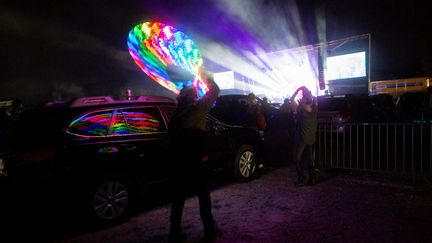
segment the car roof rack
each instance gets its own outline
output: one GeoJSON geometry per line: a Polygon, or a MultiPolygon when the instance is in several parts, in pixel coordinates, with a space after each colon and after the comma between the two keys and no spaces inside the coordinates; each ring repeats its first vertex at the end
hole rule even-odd
{"type": "Polygon", "coordinates": [[[167,97],[159,96],[139,96],[134,100],[138,101],[151,102],[169,102],[167,103],[175,102],[175,100],[171,98],[167,97]]]}
{"type": "Polygon", "coordinates": [[[94,97],[82,97],[74,99],[71,103],[69,107],[79,107],[99,105],[108,104],[131,103],[147,102],[152,103],[175,103],[175,100],[171,98],[160,96],[146,96],[128,97],[125,99],[114,99],[113,97],[109,96],[96,96],[94,97]]]}
{"type": "Polygon", "coordinates": [[[0,108],[9,107],[11,107],[13,103],[13,100],[3,100],[5,101],[0,101],[0,108]]]}
{"type": "Polygon", "coordinates": [[[43,107],[47,108],[56,107],[63,107],[67,106],[68,102],[67,101],[57,100],[51,100],[53,101],[48,101],[43,104],[43,107]]]}

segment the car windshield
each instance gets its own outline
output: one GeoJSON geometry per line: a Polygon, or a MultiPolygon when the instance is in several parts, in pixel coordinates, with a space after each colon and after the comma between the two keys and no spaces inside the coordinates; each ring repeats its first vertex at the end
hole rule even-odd
{"type": "Polygon", "coordinates": [[[226,96],[222,96],[217,99],[216,103],[209,113],[216,118],[221,121],[227,124],[234,125],[242,125],[247,121],[247,116],[245,111],[246,101],[246,96],[242,95],[235,95],[231,96],[230,95],[226,96]]]}

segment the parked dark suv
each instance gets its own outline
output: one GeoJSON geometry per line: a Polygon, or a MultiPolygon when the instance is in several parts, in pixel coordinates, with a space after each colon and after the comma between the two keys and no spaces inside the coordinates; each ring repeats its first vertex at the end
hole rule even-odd
{"type": "MultiPolygon", "coordinates": [[[[217,99],[213,108],[210,112],[211,115],[215,117],[228,124],[236,125],[247,126],[249,122],[248,119],[246,104],[247,103],[248,95],[238,94],[231,94],[227,95],[220,95],[217,99]]],[[[277,115],[279,110],[272,104],[268,103],[266,107],[262,98],[256,97],[257,103],[266,119],[267,127],[268,129],[272,124],[273,120],[277,115]]]]}
{"type": "Polygon", "coordinates": [[[398,99],[396,105],[398,121],[401,122],[427,123],[431,123],[432,119],[431,93],[426,91],[417,91],[413,92],[407,92],[401,95],[398,99]]]}
{"type": "Polygon", "coordinates": [[[333,132],[343,132],[345,123],[375,123],[396,122],[396,109],[391,95],[385,94],[368,95],[366,94],[359,94],[357,95],[329,96],[318,96],[318,123],[322,125],[332,125],[333,132]]]}
{"type": "MultiPolygon", "coordinates": [[[[140,189],[154,183],[168,180],[170,163],[183,163],[176,160],[176,155],[169,152],[169,142],[167,138],[167,124],[176,106],[174,100],[164,97],[142,96],[133,99],[116,100],[111,97],[94,97],[80,98],[64,103],[54,102],[48,103],[45,107],[25,113],[8,138],[3,141],[0,153],[0,180],[21,180],[31,184],[42,181],[42,185],[56,185],[60,191],[74,192],[81,201],[96,219],[106,222],[124,218],[140,189]]],[[[210,138],[208,162],[211,168],[215,170],[226,169],[237,181],[247,181],[255,175],[262,142],[260,132],[240,126],[229,126],[208,115],[207,128],[210,138]]]]}

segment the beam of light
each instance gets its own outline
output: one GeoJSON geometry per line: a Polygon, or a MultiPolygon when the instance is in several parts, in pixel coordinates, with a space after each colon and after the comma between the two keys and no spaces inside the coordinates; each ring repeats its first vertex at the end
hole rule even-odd
{"type": "Polygon", "coordinates": [[[305,85],[316,95],[317,76],[316,49],[312,48],[298,48],[298,49],[272,53],[266,53],[262,50],[258,51],[259,55],[246,51],[241,54],[236,53],[232,48],[224,44],[207,41],[202,45],[206,51],[203,57],[217,64],[251,79],[257,84],[250,91],[270,97],[285,97],[290,95],[299,87],[305,85]]]}
{"type": "Polygon", "coordinates": [[[195,44],[187,35],[171,26],[156,22],[147,22],[137,25],[130,31],[127,42],[129,52],[131,56],[140,69],[155,81],[172,92],[178,94],[184,83],[194,85],[198,92],[199,97],[206,93],[208,89],[201,77],[200,68],[203,64],[203,60],[201,56],[201,52],[195,44]],[[170,76],[167,70],[169,66],[177,66],[194,76],[193,80],[186,80],[174,81],[170,76]]]}
{"type": "Polygon", "coordinates": [[[213,42],[209,40],[204,42],[203,48],[207,50],[204,54],[205,58],[211,61],[234,71],[247,77],[249,77],[256,81],[260,82],[265,87],[270,88],[278,83],[268,77],[265,73],[256,66],[247,58],[242,55],[239,55],[233,50],[229,46],[219,43],[213,42]]]}
{"type": "MultiPolygon", "coordinates": [[[[308,45],[312,36],[316,35],[321,39],[325,39],[325,22],[324,17],[317,9],[315,21],[319,23],[315,34],[308,30],[308,23],[303,22],[300,10],[295,1],[266,1],[262,0],[250,1],[219,0],[214,2],[217,7],[230,20],[229,24],[240,29],[242,33],[240,37],[247,36],[251,38],[240,38],[242,42],[238,46],[206,40],[201,45],[203,52],[203,57],[221,66],[247,77],[257,83],[257,88],[250,91],[263,94],[269,97],[289,97],[298,87],[306,85],[315,96],[319,93],[318,82],[318,66],[317,62],[319,47],[308,45]]],[[[235,36],[236,32],[230,34],[235,36]]]]}

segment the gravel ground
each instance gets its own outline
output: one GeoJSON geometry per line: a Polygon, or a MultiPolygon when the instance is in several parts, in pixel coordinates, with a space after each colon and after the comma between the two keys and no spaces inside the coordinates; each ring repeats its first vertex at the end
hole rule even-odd
{"type": "MultiPolygon", "coordinates": [[[[247,183],[230,183],[219,186],[212,190],[213,213],[221,233],[214,242],[432,242],[432,190],[429,183],[416,181],[402,181],[389,178],[347,174],[332,175],[314,186],[294,187],[295,169],[292,165],[282,167],[266,168],[264,173],[258,178],[247,183]]],[[[121,224],[107,228],[74,235],[65,236],[53,242],[167,242],[169,211],[169,203],[164,204],[134,215],[121,224]]],[[[197,198],[193,197],[186,201],[183,218],[183,230],[188,236],[187,242],[198,242],[202,236],[202,227],[199,215],[197,198]]]]}

